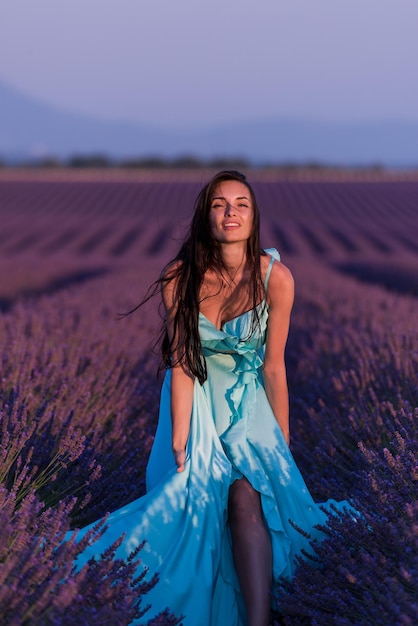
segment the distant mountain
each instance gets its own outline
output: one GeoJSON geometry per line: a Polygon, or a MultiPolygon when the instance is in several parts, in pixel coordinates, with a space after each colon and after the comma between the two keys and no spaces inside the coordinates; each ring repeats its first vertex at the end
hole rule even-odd
{"type": "Polygon", "coordinates": [[[66,157],[75,153],[102,153],[117,157],[147,153],[151,151],[157,154],[165,150],[175,150],[177,135],[158,130],[123,122],[105,121],[89,116],[60,110],[24,95],[0,81],[0,153],[3,157],[12,156],[20,157],[53,155],[60,157],[66,157]]]}
{"type": "Polygon", "coordinates": [[[75,154],[102,154],[112,158],[158,156],[168,158],[190,155],[202,158],[227,157],[243,157],[256,164],[268,162],[288,162],[303,163],[314,161],[331,164],[352,165],[382,164],[392,166],[418,166],[418,122],[395,122],[332,123],[298,119],[276,119],[234,123],[203,130],[178,131],[125,122],[99,120],[93,117],[60,110],[24,95],[0,81],[0,158],[7,161],[48,156],[66,158],[75,154]]]}

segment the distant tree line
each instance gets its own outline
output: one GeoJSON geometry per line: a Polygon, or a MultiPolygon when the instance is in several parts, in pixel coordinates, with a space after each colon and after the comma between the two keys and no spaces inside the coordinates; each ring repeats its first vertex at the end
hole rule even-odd
{"type": "MultiPolygon", "coordinates": [[[[164,169],[168,168],[181,169],[197,169],[210,167],[223,169],[228,168],[248,168],[252,164],[246,159],[241,157],[231,158],[217,158],[205,160],[193,155],[185,155],[172,158],[151,155],[151,156],[114,159],[102,154],[75,154],[66,159],[51,156],[33,159],[24,159],[12,165],[20,167],[43,168],[60,168],[64,167],[73,168],[112,168],[153,169],[164,169]]],[[[0,159],[0,167],[5,167],[11,165],[4,160],[0,159]]]]}
{"type": "MultiPolygon", "coordinates": [[[[28,159],[24,159],[11,163],[0,157],[0,168],[6,167],[39,168],[56,168],[93,169],[110,168],[145,169],[220,169],[241,169],[275,167],[285,170],[344,170],[344,167],[312,160],[305,162],[270,162],[255,164],[244,157],[217,157],[209,159],[205,159],[192,155],[184,155],[171,158],[153,155],[149,156],[117,159],[99,154],[75,154],[66,159],[52,156],[28,159]]],[[[377,163],[353,169],[359,169],[378,172],[387,169],[381,164],[377,163]]]]}

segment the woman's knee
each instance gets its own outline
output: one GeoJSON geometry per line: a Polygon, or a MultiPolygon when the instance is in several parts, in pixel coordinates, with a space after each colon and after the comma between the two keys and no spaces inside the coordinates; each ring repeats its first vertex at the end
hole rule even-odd
{"type": "Polygon", "coordinates": [[[235,481],[230,487],[228,511],[230,521],[239,521],[242,519],[246,522],[256,522],[263,519],[261,504],[260,495],[252,486],[247,479],[243,478],[235,481]]]}

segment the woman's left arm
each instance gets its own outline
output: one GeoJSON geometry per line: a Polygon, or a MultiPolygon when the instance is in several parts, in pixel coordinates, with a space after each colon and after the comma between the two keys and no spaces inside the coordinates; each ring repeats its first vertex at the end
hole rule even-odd
{"type": "Polygon", "coordinates": [[[268,297],[269,311],[265,355],[263,370],[263,376],[266,393],[276,419],[288,444],[290,440],[289,421],[289,405],[285,361],[285,348],[289,330],[290,316],[294,299],[294,283],[292,275],[286,266],[276,262],[273,265],[268,285],[268,297]]]}

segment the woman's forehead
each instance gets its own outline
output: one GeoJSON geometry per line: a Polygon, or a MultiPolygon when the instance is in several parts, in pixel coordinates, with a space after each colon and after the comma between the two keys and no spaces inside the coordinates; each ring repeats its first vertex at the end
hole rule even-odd
{"type": "Polygon", "coordinates": [[[212,195],[212,199],[217,198],[225,198],[229,197],[240,198],[246,198],[251,201],[251,195],[249,190],[247,186],[243,183],[239,181],[231,180],[220,182],[214,189],[212,195]]]}

